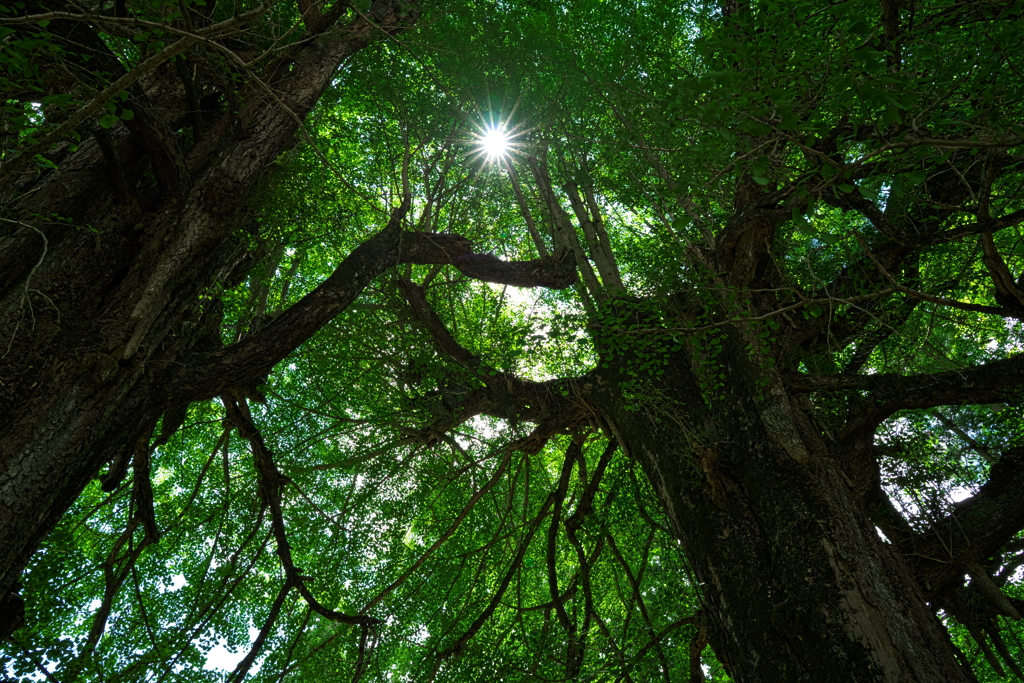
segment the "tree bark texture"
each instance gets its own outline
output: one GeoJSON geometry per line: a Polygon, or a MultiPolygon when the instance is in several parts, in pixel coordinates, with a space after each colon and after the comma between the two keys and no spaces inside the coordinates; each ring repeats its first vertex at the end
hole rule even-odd
{"type": "MultiPolygon", "coordinates": [[[[13,595],[19,574],[44,538],[91,479],[109,462],[104,484],[112,488],[123,475],[134,449],[148,448],[148,438],[161,415],[179,412],[182,404],[255,380],[281,358],[235,348],[210,363],[206,355],[220,349],[220,307],[208,290],[238,284],[256,260],[244,245],[255,224],[244,208],[247,198],[335,76],[338,65],[375,40],[411,25],[417,13],[391,7],[374,21],[356,14],[335,25],[347,4],[339,3],[334,12],[308,24],[305,37],[289,49],[283,70],[269,86],[267,73],[252,79],[237,93],[218,93],[245,102],[236,112],[230,102],[188,150],[154,131],[175,131],[192,119],[188,94],[168,61],[128,92],[137,124],[99,131],[71,154],[63,143],[59,169],[44,173],[21,169],[4,190],[4,207],[0,214],[0,471],[0,595],[13,595]],[[153,170],[155,182],[146,180],[146,170],[153,170]]],[[[350,299],[375,275],[399,261],[400,211],[376,239],[348,259],[333,285],[350,299]]],[[[52,33],[76,38],[67,49],[97,52],[99,39],[84,25],[61,19],[50,24],[52,33]]],[[[297,324],[291,335],[306,338],[316,330],[297,324]]]]}
{"type": "MultiPolygon", "coordinates": [[[[806,393],[804,375],[784,377],[748,351],[757,341],[750,327],[740,323],[722,335],[716,388],[708,389],[707,354],[692,343],[663,357],[664,374],[636,371],[639,359],[635,351],[604,352],[601,367],[581,377],[532,384],[494,373],[454,340],[416,286],[404,287],[415,314],[433,337],[439,351],[464,368],[477,372],[487,386],[473,393],[453,422],[481,413],[508,418],[514,415],[537,424],[532,434],[515,445],[528,452],[538,451],[556,431],[578,432],[590,420],[606,423],[626,456],[639,462],[664,508],[704,597],[708,642],[735,680],[743,682],[808,681],[976,681],[933,611],[947,598],[954,600],[969,566],[994,554],[1024,524],[1024,502],[1009,492],[1024,476],[1024,455],[1006,453],[979,494],[959,504],[949,518],[918,535],[890,521],[872,448],[874,427],[898,408],[967,400],[955,387],[971,380],[970,372],[890,378],[887,395],[851,411],[850,427],[836,439],[828,438],[806,393]],[[913,393],[921,385],[933,391],[913,393]]],[[[635,300],[614,297],[607,303],[629,322],[654,324],[635,300]]],[[[984,389],[994,397],[1007,397],[1015,390],[1015,374],[1006,369],[984,389]]],[[[627,324],[597,332],[599,340],[629,335],[627,324]]],[[[1002,610],[998,589],[980,602],[988,612],[1002,610]]],[[[439,422],[433,432],[450,430],[452,422],[439,422]]]]}
{"type": "MultiPolygon", "coordinates": [[[[476,414],[533,422],[537,428],[514,446],[535,453],[556,433],[578,434],[589,419],[601,419],[648,476],[702,588],[709,625],[708,641],[737,681],[748,683],[791,681],[972,681],[928,603],[952,605],[965,573],[978,574],[978,586],[1004,614],[1016,609],[986,587],[978,566],[1024,525],[1024,503],[1015,493],[1024,477],[1024,454],[1003,455],[988,485],[928,533],[914,535],[887,516],[871,442],[876,426],[899,409],[1008,399],[1021,383],[1024,361],[1012,359],[961,371],[909,377],[801,374],[794,358],[838,331],[809,319],[767,351],[751,325],[731,322],[720,331],[721,356],[714,364],[692,343],[664,355],[663,375],[643,370],[636,350],[601,348],[613,337],[628,339],[630,317],[657,337],[658,316],[648,316],[626,295],[592,187],[568,184],[564,188],[584,240],[556,199],[542,156],[528,161],[553,229],[553,252],[533,261],[509,263],[477,253],[463,237],[402,231],[411,200],[406,196],[377,234],[353,251],[324,283],[255,334],[225,348],[220,339],[221,315],[213,290],[239,284],[257,258],[244,246],[255,225],[244,203],[347,59],[377,39],[414,22],[416,13],[376,1],[370,16],[321,13],[307,3],[306,34],[277,63],[227,98],[227,112],[196,121],[194,106],[201,83],[187,82],[167,63],[133,85],[127,101],[139,120],[87,138],[75,153],[64,148],[58,169],[42,173],[23,168],[11,176],[0,211],[0,618],[0,638],[16,627],[18,577],[48,532],[103,467],[103,486],[115,488],[133,458],[145,464],[154,427],[162,417],[164,435],[174,429],[189,401],[254,392],[263,375],[351,303],[374,277],[400,263],[450,264],[471,278],[520,286],[569,287],[581,271],[588,308],[620,318],[596,336],[603,366],[580,378],[528,382],[496,370],[457,344],[415,283],[402,283],[411,309],[443,355],[479,380],[458,409],[415,435],[427,444],[476,414]],[[870,402],[851,398],[851,418],[835,440],[815,421],[811,392],[870,392],[870,402]],[[198,136],[187,150],[179,146],[173,133],[190,124],[198,136]]],[[[790,303],[771,299],[773,231],[793,214],[750,180],[738,183],[735,211],[710,249],[688,248],[691,265],[709,273],[709,290],[742,292],[744,315],[764,315],[790,303]]],[[[872,247],[875,265],[893,270],[913,249],[882,217],[878,229],[893,238],[872,247]]],[[[53,31],[81,50],[99,54],[99,39],[55,20],[53,31]]],[[[690,325],[687,307],[704,307],[721,322],[737,315],[723,304],[682,302],[675,323],[690,325]]],[[[842,207],[873,216],[853,198],[842,207]]],[[[1006,267],[989,257],[990,270],[1001,278],[1006,267]]],[[[135,504],[152,506],[140,485],[135,504]]]]}
{"type": "MultiPolygon", "coordinates": [[[[857,500],[853,486],[835,454],[821,439],[803,430],[780,436],[780,432],[808,419],[783,396],[777,406],[765,407],[765,399],[735,388],[704,413],[704,421],[681,421],[649,404],[620,402],[610,415],[659,496],[700,585],[711,626],[709,638],[715,652],[737,681],[971,681],[974,677],[960,666],[946,632],[929,608],[915,578],[895,547],[882,541],[857,500]]],[[[659,385],[665,394],[687,385],[685,378],[659,385]]],[[[692,405],[699,395],[677,396],[692,405]]],[[[742,381],[725,384],[740,387],[751,385],[742,381]]]]}

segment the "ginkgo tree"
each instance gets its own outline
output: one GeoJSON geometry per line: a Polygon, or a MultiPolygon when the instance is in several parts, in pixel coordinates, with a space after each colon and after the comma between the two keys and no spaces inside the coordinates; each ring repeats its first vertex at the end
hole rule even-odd
{"type": "Polygon", "coordinates": [[[503,680],[972,681],[1019,673],[1024,457],[1019,440],[1024,272],[1020,3],[732,2],[684,5],[608,2],[300,3],[295,5],[25,3],[0,14],[5,94],[0,257],[4,354],[0,362],[0,626],[10,674],[69,680],[223,680],[206,658],[217,644],[240,653],[227,680],[503,680]]]}

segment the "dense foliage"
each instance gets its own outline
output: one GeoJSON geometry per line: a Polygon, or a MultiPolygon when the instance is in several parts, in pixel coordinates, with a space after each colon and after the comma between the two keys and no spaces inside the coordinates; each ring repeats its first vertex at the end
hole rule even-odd
{"type": "MultiPolygon", "coordinates": [[[[518,287],[443,263],[402,262],[373,280],[356,300],[258,381],[163,415],[148,445],[154,531],[142,513],[138,468],[114,487],[90,483],[47,538],[22,576],[26,624],[2,645],[8,676],[62,681],[226,680],[207,655],[214,648],[247,653],[227,680],[550,681],[731,680],[702,607],[702,581],[679,545],[679,528],[610,413],[601,412],[584,382],[609,376],[629,412],[694,443],[687,478],[715,506],[728,507],[734,489],[719,481],[711,446],[731,439],[724,406],[736,404],[737,365],[753,378],[745,390],[766,405],[784,385],[828,449],[865,438],[883,496],[865,495],[865,516],[893,548],[927,536],[982,487],[1001,461],[1014,466],[1023,421],[1017,360],[1024,334],[1023,82],[1019,3],[861,2],[650,3],[537,1],[425,3],[416,27],[368,46],[343,63],[297,137],[248,197],[251,224],[237,247],[256,263],[243,282],[204,282],[198,309],[222,307],[221,344],[256,338],[397,214],[406,230],[468,237],[480,263],[574,257],[580,278],[566,288],[518,287]],[[684,356],[703,401],[683,407],[667,385],[684,356]],[[488,157],[479,142],[494,127],[508,132],[508,151],[488,157]],[[977,386],[967,372],[1000,361],[999,382],[977,386]],[[935,374],[933,399],[894,380],[935,374]],[[323,611],[373,617],[346,624],[323,611]],[[967,388],[943,388],[959,372],[967,388]]],[[[93,99],[104,77],[67,64],[42,15],[46,2],[0,14],[5,163],[21,186],[73,162],[77,139],[109,136],[134,118],[113,93],[93,99]],[[43,71],[56,64],[69,81],[56,86],[43,71]]],[[[1019,674],[1024,519],[942,593],[926,596],[979,681],[1019,674]]],[[[128,70],[166,49],[204,3],[127,2],[127,14],[97,6],[71,10],[128,70]]],[[[261,58],[302,38],[301,3],[259,6],[240,32],[195,42],[177,63],[243,81],[261,58]]],[[[23,282],[18,327],[3,331],[1,341],[29,334],[58,295],[23,282]]],[[[65,216],[0,214],[3,222],[71,231],[102,230],[65,216]]],[[[174,134],[187,150],[211,123],[185,118],[174,134]]],[[[217,4],[210,26],[253,10],[217,4]]],[[[211,84],[217,107],[244,106],[211,84]]]]}

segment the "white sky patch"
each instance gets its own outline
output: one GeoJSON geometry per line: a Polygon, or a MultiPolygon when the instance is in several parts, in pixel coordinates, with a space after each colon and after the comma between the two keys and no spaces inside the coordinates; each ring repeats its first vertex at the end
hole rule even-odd
{"type": "Polygon", "coordinates": [[[962,487],[958,487],[949,491],[949,498],[955,503],[962,501],[976,494],[975,492],[968,488],[962,487]]]}
{"type": "Polygon", "coordinates": [[[169,592],[174,592],[189,584],[188,583],[184,575],[180,574],[172,575],[170,584],[166,584],[163,586],[157,588],[160,593],[169,592]]]}
{"type": "MultiPolygon", "coordinates": [[[[233,671],[246,655],[259,633],[258,629],[250,627],[249,632],[250,645],[241,647],[236,653],[226,647],[227,642],[224,638],[219,639],[218,644],[208,651],[204,670],[212,670],[233,671]]],[[[249,672],[253,674],[259,671],[263,657],[257,658],[249,672]]]]}

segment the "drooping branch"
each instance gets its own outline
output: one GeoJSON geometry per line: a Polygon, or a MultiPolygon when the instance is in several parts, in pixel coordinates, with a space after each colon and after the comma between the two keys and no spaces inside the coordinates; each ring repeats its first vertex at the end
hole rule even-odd
{"type": "MultiPolygon", "coordinates": [[[[928,598],[953,585],[962,582],[965,574],[970,574],[975,581],[985,583],[987,576],[978,566],[997,553],[1000,548],[1024,527],[1024,497],[1019,494],[1024,488],[1024,448],[1018,447],[1005,452],[992,468],[989,479],[977,494],[956,504],[953,511],[944,519],[932,525],[928,531],[905,540],[899,546],[928,598]]],[[[987,596],[995,602],[1000,599],[994,595],[987,596]]]]}
{"type": "Polygon", "coordinates": [[[503,448],[502,459],[493,474],[483,486],[473,494],[445,532],[409,567],[394,581],[386,587],[364,606],[360,612],[365,614],[403,583],[439,548],[453,535],[475,506],[502,478],[506,471],[514,449],[514,444],[503,448]]]}
{"type": "Polygon", "coordinates": [[[287,578],[278,593],[264,622],[257,636],[253,641],[248,652],[238,664],[228,679],[232,683],[239,683],[245,678],[259,654],[267,638],[270,634],[276,623],[288,594],[293,586],[291,578],[287,578]]]}
{"type": "Polygon", "coordinates": [[[571,680],[578,674],[578,654],[575,650],[575,623],[570,620],[560,598],[557,576],[557,540],[563,505],[574,463],[579,455],[579,443],[574,439],[565,453],[560,477],[554,492],[554,508],[548,531],[546,560],[547,558],[547,576],[550,593],[558,620],[567,634],[569,643],[567,674],[571,680]]]}
{"type": "Polygon", "coordinates": [[[554,494],[547,497],[538,515],[533,519],[525,536],[520,543],[519,547],[502,580],[488,605],[452,646],[437,655],[439,662],[447,659],[463,650],[467,644],[487,621],[498,607],[505,592],[521,566],[525,555],[533,538],[540,526],[541,521],[547,516],[554,501],[554,494]]]}
{"type": "Polygon", "coordinates": [[[594,500],[612,456],[618,448],[618,442],[612,437],[601,455],[597,466],[592,474],[589,484],[581,495],[574,512],[564,521],[567,527],[580,528],[583,518],[592,513],[594,500]]]}
{"type": "MultiPolygon", "coordinates": [[[[628,562],[618,548],[613,535],[606,527],[603,531],[613,556],[622,568],[626,576],[635,602],[644,622],[650,642],[654,643],[654,649],[661,665],[662,673],[667,683],[670,683],[670,671],[664,651],[654,631],[651,619],[642,594],[641,585],[642,571],[640,576],[635,575],[628,562]]],[[[653,529],[649,531],[644,554],[644,563],[648,560],[649,550],[654,538],[655,533],[653,529]]]]}
{"type": "MultiPolygon", "coordinates": [[[[1024,307],[1017,301],[1016,296],[1024,297],[1024,293],[1019,293],[1015,296],[1005,290],[1005,298],[1000,297],[1004,292],[994,270],[1001,265],[1005,277],[1010,279],[1009,286],[1016,288],[1000,257],[996,253],[993,260],[987,254],[985,262],[993,274],[993,278],[996,283],[997,301],[1003,304],[1003,308],[984,305],[967,303],[914,290],[899,283],[885,268],[868,248],[862,239],[858,237],[858,240],[865,252],[881,273],[892,285],[896,290],[916,299],[922,300],[957,309],[1020,319],[1024,317],[1024,307]]],[[[988,241],[991,242],[991,234],[988,241]]]]}
{"type": "Polygon", "coordinates": [[[228,416],[244,439],[248,439],[260,482],[258,492],[261,500],[271,513],[272,528],[277,547],[277,552],[286,576],[286,588],[294,586],[315,612],[332,621],[349,624],[377,624],[380,620],[364,615],[349,615],[327,608],[314,597],[305,584],[309,577],[302,576],[292,557],[290,543],[287,537],[281,505],[281,488],[291,481],[277,469],[270,451],[266,446],[261,434],[254,424],[246,402],[244,398],[227,394],[222,397],[228,416]]]}

